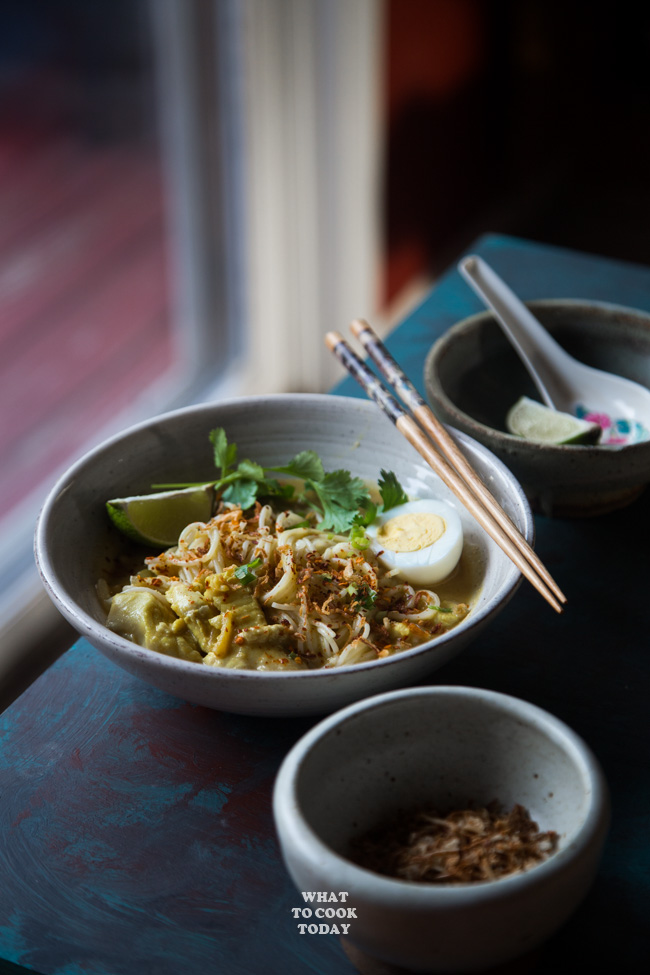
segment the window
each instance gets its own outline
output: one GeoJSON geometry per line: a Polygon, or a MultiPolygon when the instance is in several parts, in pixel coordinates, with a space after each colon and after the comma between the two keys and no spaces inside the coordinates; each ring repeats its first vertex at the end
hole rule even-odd
{"type": "Polygon", "coordinates": [[[379,67],[381,3],[372,0],[116,0],[107,5],[68,0],[45,6],[37,0],[17,0],[5,8],[0,54],[0,401],[3,412],[0,535],[14,559],[0,571],[0,613],[12,613],[36,591],[30,541],[39,505],[57,475],[88,447],[143,416],[209,397],[286,390],[325,390],[338,375],[322,344],[324,332],[374,310],[378,244],[377,182],[379,151],[379,67]]]}

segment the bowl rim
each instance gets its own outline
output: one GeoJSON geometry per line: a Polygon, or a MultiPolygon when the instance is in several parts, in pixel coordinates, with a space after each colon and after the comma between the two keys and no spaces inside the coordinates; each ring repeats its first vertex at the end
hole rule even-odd
{"type": "MultiPolygon", "coordinates": [[[[509,601],[523,580],[520,572],[511,562],[508,577],[501,589],[502,598],[475,609],[456,627],[435,639],[383,659],[308,671],[265,671],[204,667],[197,672],[197,663],[165,655],[138,645],[111,631],[77,604],[60,583],[47,546],[48,527],[60,496],[69,490],[88,465],[92,464],[96,457],[125,438],[174,419],[203,414],[210,411],[223,412],[266,406],[271,402],[295,402],[296,397],[314,404],[326,406],[344,415],[352,408],[368,415],[377,415],[377,406],[368,399],[317,393],[279,393],[262,395],[235,397],[211,403],[195,404],[145,419],[112,436],[85,453],[58,479],[45,499],[37,520],[34,539],[34,555],[41,581],[53,602],[68,621],[92,643],[98,639],[114,654],[139,662],[148,662],[164,672],[201,676],[201,681],[249,681],[253,678],[271,681],[327,680],[338,674],[351,673],[360,674],[369,668],[399,666],[401,660],[411,660],[453,640],[459,632],[464,634],[481,625],[509,601]]],[[[535,527],[530,505],[519,482],[505,464],[488,448],[463,432],[449,429],[463,443],[469,443],[479,455],[486,456],[508,483],[523,516],[523,534],[530,545],[534,543],[535,527]]]]}
{"type": "Polygon", "coordinates": [[[418,910],[436,906],[469,906],[522,894],[532,886],[550,881],[583,855],[595,839],[604,838],[610,819],[610,799],[608,786],[599,762],[585,741],[563,721],[535,704],[504,693],[481,688],[458,685],[436,685],[393,690],[360,700],[321,720],[298,740],[284,758],[275,780],[273,792],[273,813],[281,847],[290,846],[297,850],[302,861],[337,879],[333,887],[343,889],[346,883],[354,883],[355,896],[374,901],[399,903],[401,908],[418,910]],[[355,864],[324,843],[302,814],[297,789],[299,775],[313,747],[334,730],[362,713],[401,703],[407,708],[414,698],[429,699],[432,705],[440,697],[453,697],[474,700],[479,704],[488,703],[538,729],[564,748],[578,767],[585,783],[588,806],[584,820],[570,836],[567,844],[546,860],[525,872],[506,876],[493,881],[437,885],[386,877],[355,864]]]}
{"type": "MultiPolygon", "coordinates": [[[[577,457],[583,455],[586,446],[590,454],[605,458],[621,451],[638,453],[648,450],[649,441],[619,446],[567,444],[546,444],[530,441],[486,425],[461,409],[448,396],[438,378],[437,361],[455,339],[484,322],[496,320],[493,311],[485,310],[466,317],[454,323],[430,347],[425,359],[424,370],[424,380],[428,401],[434,406],[438,403],[442,404],[448,415],[456,418],[456,422],[463,424],[462,432],[466,432],[465,427],[475,432],[467,434],[474,439],[481,437],[490,438],[503,447],[511,445],[523,451],[537,452],[542,450],[557,454],[577,457]],[[435,381],[435,394],[431,388],[435,381]]],[[[525,305],[532,311],[565,307],[572,309],[588,306],[602,314],[614,312],[637,318],[648,326],[650,341],[650,312],[630,307],[602,301],[573,298],[555,298],[524,301],[525,305]]]]}

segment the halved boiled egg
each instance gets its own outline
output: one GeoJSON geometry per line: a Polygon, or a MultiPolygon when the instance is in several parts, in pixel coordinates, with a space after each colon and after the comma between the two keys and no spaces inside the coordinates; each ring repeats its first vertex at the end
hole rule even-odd
{"type": "Polygon", "coordinates": [[[365,530],[370,539],[372,549],[386,568],[399,570],[399,576],[414,586],[427,586],[443,580],[451,574],[459,561],[463,545],[463,536],[461,520],[455,509],[446,502],[433,499],[420,499],[397,506],[378,516],[365,530]]]}

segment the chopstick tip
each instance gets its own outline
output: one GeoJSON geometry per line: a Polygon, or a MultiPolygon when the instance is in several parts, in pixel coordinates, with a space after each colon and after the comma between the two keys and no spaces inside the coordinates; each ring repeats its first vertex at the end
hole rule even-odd
{"type": "Polygon", "coordinates": [[[366,320],[358,318],[353,320],[350,324],[350,329],[355,337],[359,338],[361,334],[365,331],[371,331],[370,326],[366,320]]]}
{"type": "Polygon", "coordinates": [[[325,343],[327,347],[332,352],[340,342],[344,341],[342,336],[339,332],[333,331],[328,331],[325,336],[325,343]]]}

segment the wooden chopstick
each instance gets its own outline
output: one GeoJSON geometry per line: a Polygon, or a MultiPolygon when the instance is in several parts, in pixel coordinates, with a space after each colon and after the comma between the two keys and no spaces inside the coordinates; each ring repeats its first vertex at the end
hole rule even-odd
{"type": "Polygon", "coordinates": [[[566,597],[535,552],[523,537],[471,466],[452,437],[431,410],[367,322],[357,318],[350,325],[351,331],[362,344],[381,372],[432,439],[435,445],[450,462],[511,540],[521,551],[560,602],[566,603],[566,597]]]}
{"type": "MultiPolygon", "coordinates": [[[[325,338],[327,346],[362,387],[366,393],[382,410],[449,488],[461,501],[476,520],[552,607],[557,612],[561,614],[563,607],[545,582],[521,551],[457,472],[434,447],[421,427],[400,405],[379,379],[369,369],[337,332],[328,332],[325,338]]],[[[479,476],[470,468],[474,480],[479,476]]]]}

